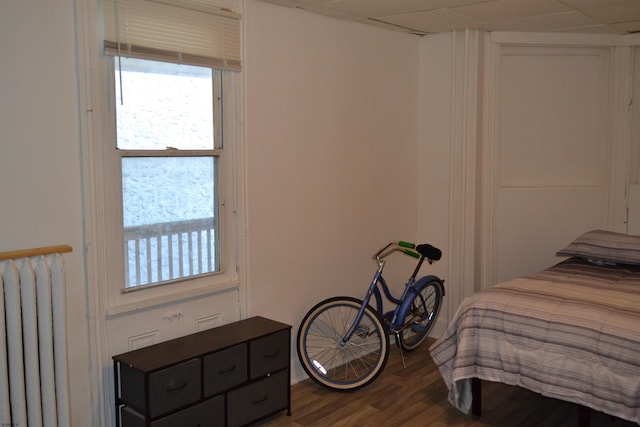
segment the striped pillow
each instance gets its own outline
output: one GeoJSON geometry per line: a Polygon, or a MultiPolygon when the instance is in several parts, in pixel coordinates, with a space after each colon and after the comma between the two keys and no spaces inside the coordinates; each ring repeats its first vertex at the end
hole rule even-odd
{"type": "Polygon", "coordinates": [[[557,252],[555,256],[573,256],[595,261],[611,263],[633,264],[640,265],[640,236],[629,235],[625,234],[602,230],[593,230],[583,234],[570,243],[567,247],[557,252]]]}

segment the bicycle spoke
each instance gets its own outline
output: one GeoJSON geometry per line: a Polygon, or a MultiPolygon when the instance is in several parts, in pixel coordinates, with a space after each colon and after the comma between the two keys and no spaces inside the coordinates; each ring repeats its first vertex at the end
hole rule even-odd
{"type": "Polygon", "coordinates": [[[434,281],[422,287],[419,293],[415,296],[410,309],[407,314],[400,335],[400,345],[407,350],[414,350],[420,345],[433,325],[442,301],[442,286],[440,282],[434,281]]]}
{"type": "Polygon", "coordinates": [[[388,339],[383,324],[370,307],[366,308],[364,315],[355,328],[349,340],[343,341],[346,332],[352,327],[362,303],[354,298],[336,298],[320,304],[310,311],[300,327],[298,341],[298,350],[302,366],[312,379],[329,388],[348,389],[361,387],[372,381],[381,371],[388,357],[388,339]]]}
{"type": "MultiPolygon", "coordinates": [[[[333,297],[320,302],[308,311],[302,321],[297,333],[297,351],[301,365],[310,378],[326,388],[337,390],[349,390],[363,387],[372,382],[383,370],[389,355],[389,333],[395,333],[399,344],[403,349],[412,350],[420,345],[435,322],[444,296],[443,281],[434,276],[427,276],[415,281],[416,276],[425,259],[430,263],[441,258],[441,250],[428,244],[417,245],[404,241],[390,242],[374,255],[378,267],[369,291],[369,296],[375,291],[377,300],[384,296],[400,309],[383,314],[378,312],[366,302],[352,297],[333,297]],[[392,296],[382,275],[382,271],[385,264],[384,258],[397,250],[419,259],[418,264],[410,277],[401,301],[392,296]]],[[[382,301],[376,301],[376,305],[382,313],[382,301]]]]}

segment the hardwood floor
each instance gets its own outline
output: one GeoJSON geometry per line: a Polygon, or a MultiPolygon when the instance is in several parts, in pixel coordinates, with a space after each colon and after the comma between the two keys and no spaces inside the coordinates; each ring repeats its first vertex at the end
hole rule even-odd
{"type": "MultiPolygon", "coordinates": [[[[555,427],[576,427],[578,417],[578,410],[576,405],[547,398],[520,388],[495,383],[483,382],[482,397],[482,417],[462,414],[447,401],[447,389],[428,353],[429,341],[412,353],[405,353],[406,368],[403,368],[400,353],[397,347],[392,347],[388,363],[384,371],[375,382],[361,390],[346,393],[329,391],[308,380],[292,386],[292,415],[288,417],[284,411],[258,425],[271,427],[328,426],[334,427],[381,426],[431,427],[444,426],[555,427]]],[[[591,411],[591,427],[638,427],[635,424],[591,411]]]]}

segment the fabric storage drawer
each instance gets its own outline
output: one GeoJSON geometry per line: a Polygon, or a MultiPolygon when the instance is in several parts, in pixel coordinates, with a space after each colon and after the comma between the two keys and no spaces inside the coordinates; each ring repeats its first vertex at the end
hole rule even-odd
{"type": "Polygon", "coordinates": [[[143,416],[137,412],[127,407],[123,407],[121,410],[121,427],[145,427],[145,420],[143,416]]]}
{"type": "Polygon", "coordinates": [[[279,372],[260,381],[233,391],[228,394],[228,427],[235,427],[241,426],[260,418],[269,415],[287,407],[288,405],[288,383],[289,377],[287,372],[279,372]]]}
{"type": "Polygon", "coordinates": [[[283,410],[291,415],[290,398],[290,352],[291,326],[262,317],[256,316],[137,349],[114,356],[115,427],[202,427],[238,425],[247,425],[283,410]]]}
{"type": "Polygon", "coordinates": [[[288,366],[290,357],[289,352],[290,336],[288,331],[281,331],[265,337],[254,340],[250,342],[250,365],[251,379],[255,379],[264,375],[284,368],[288,366]]]}
{"type": "Polygon", "coordinates": [[[151,423],[151,427],[225,427],[225,407],[224,409],[225,400],[224,396],[220,395],[212,399],[207,400],[199,404],[162,418],[161,419],[151,423]]]}
{"type": "Polygon", "coordinates": [[[146,383],[146,377],[144,373],[132,367],[125,364],[120,364],[119,366],[121,389],[122,387],[122,401],[132,408],[144,414],[147,410],[145,397],[146,393],[145,387],[146,383]]]}
{"type": "MultiPolygon", "coordinates": [[[[158,419],[150,424],[151,427],[225,427],[225,401],[224,396],[218,396],[214,398],[165,417],[158,419]]],[[[145,427],[145,420],[143,416],[130,408],[124,407],[121,414],[122,423],[122,427],[145,427]]]]}
{"type": "Polygon", "coordinates": [[[246,381],[248,376],[247,371],[247,347],[245,343],[208,355],[204,357],[204,393],[205,397],[210,397],[232,387],[240,384],[246,381]]]}
{"type": "Polygon", "coordinates": [[[201,391],[200,372],[201,366],[200,359],[196,358],[153,373],[149,377],[149,415],[153,418],[168,412],[199,400],[201,391]]]}

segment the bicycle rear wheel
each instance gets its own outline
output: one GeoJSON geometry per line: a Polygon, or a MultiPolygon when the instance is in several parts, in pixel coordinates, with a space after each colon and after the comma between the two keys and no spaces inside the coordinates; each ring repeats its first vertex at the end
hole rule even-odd
{"type": "Polygon", "coordinates": [[[409,351],[415,350],[426,338],[429,331],[435,323],[441,307],[444,293],[444,288],[442,283],[437,280],[432,280],[423,286],[413,300],[405,319],[405,326],[399,335],[399,343],[402,349],[409,351]]]}
{"type": "Polygon", "coordinates": [[[302,367],[312,380],[326,388],[339,391],[354,390],[368,385],[381,373],[388,359],[389,351],[389,338],[383,322],[378,315],[371,307],[367,306],[362,318],[348,342],[342,344],[342,339],[354,321],[362,304],[359,299],[348,297],[335,297],[323,301],[312,308],[305,316],[299,328],[297,336],[297,351],[302,367]]]}

